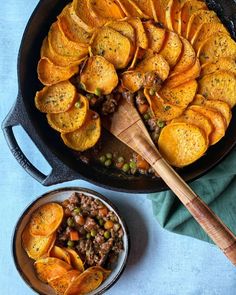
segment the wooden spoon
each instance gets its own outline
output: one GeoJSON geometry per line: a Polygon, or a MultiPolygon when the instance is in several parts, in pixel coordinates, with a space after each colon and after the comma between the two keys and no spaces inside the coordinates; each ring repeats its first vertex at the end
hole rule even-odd
{"type": "Polygon", "coordinates": [[[152,140],[135,107],[124,99],[122,99],[117,110],[104,124],[107,129],[116,137],[144,158],[153,168],[180,200],[203,229],[234,265],[236,265],[236,238],[235,236],[220,219],[192,190],[185,182],[165,160],[158,151],[152,140]]]}

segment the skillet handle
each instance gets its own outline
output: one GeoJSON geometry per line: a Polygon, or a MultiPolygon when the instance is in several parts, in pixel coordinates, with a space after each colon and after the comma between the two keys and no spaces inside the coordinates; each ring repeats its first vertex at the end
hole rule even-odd
{"type": "Polygon", "coordinates": [[[49,186],[51,185],[81,178],[81,176],[73,170],[68,167],[58,158],[53,154],[50,150],[42,141],[34,128],[30,123],[28,117],[22,98],[21,94],[19,94],[15,104],[5,119],[2,124],[2,130],[8,145],[13,155],[24,170],[44,186],[49,186]],[[45,175],[40,171],[30,162],[22,151],[17,142],[15,136],[13,132],[13,127],[20,125],[26,132],[35,144],[47,161],[52,168],[52,169],[49,175],[45,175]]]}

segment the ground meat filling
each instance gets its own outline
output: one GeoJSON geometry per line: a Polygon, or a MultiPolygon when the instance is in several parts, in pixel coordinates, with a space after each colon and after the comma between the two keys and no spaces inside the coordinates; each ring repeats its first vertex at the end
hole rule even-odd
{"type": "Polygon", "coordinates": [[[85,195],[83,194],[73,193],[69,198],[62,203],[64,210],[64,219],[60,227],[57,232],[57,238],[56,243],[61,246],[65,247],[69,247],[75,250],[84,262],[85,267],[88,267],[98,265],[105,267],[109,269],[117,261],[119,253],[123,250],[123,231],[119,223],[118,217],[104,205],[101,201],[85,195]]]}

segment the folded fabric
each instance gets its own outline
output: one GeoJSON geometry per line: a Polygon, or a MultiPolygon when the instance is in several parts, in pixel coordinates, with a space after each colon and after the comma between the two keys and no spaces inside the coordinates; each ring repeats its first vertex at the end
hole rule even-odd
{"type": "MultiPolygon", "coordinates": [[[[216,167],[207,174],[190,184],[191,188],[197,193],[223,221],[236,235],[236,148],[234,148],[232,152],[216,167]]],[[[180,202],[176,196],[169,190],[164,192],[151,194],[147,197],[152,201],[153,211],[154,215],[162,227],[172,232],[189,236],[212,243],[212,241],[192,217],[184,206],[180,202]]]]}

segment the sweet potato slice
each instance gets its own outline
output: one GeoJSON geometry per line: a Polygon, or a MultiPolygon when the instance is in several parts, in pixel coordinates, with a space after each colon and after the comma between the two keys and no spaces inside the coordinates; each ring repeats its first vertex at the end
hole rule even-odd
{"type": "Polygon", "coordinates": [[[195,38],[191,44],[193,44],[193,46],[198,56],[201,48],[204,44],[205,40],[206,40],[210,37],[215,34],[222,34],[222,33],[230,35],[222,23],[214,23],[208,24],[210,23],[204,23],[201,27],[195,38]]]}
{"type": "Polygon", "coordinates": [[[58,246],[54,245],[51,250],[50,253],[50,257],[58,258],[59,259],[64,261],[69,264],[71,264],[71,261],[70,256],[68,252],[62,248],[58,246]]]}
{"type": "Polygon", "coordinates": [[[174,31],[180,35],[181,35],[181,16],[182,8],[186,0],[174,0],[172,5],[171,12],[172,26],[174,31]]]}
{"type": "Polygon", "coordinates": [[[207,99],[203,96],[199,94],[197,94],[194,99],[192,103],[194,105],[202,105],[216,110],[222,114],[228,126],[230,122],[232,117],[232,113],[230,107],[226,102],[218,100],[211,100],[207,99]]]}
{"type": "Polygon", "coordinates": [[[171,14],[173,4],[175,0],[169,0],[168,4],[166,8],[165,14],[166,26],[168,29],[173,31],[172,19],[171,14]]]}
{"type": "Polygon", "coordinates": [[[152,18],[153,17],[152,8],[150,4],[150,0],[132,0],[136,5],[136,6],[140,8],[140,9],[143,13],[145,15],[150,18],[152,18]]]}
{"type": "Polygon", "coordinates": [[[78,65],[84,60],[84,56],[83,58],[79,58],[75,56],[63,56],[56,53],[51,47],[48,42],[48,38],[46,37],[44,40],[42,45],[40,55],[41,53],[41,58],[45,57],[49,59],[54,65],[64,67],[68,67],[78,65]]]}
{"type": "Polygon", "coordinates": [[[170,76],[173,76],[180,73],[184,72],[193,66],[196,61],[196,55],[194,50],[192,46],[188,40],[184,38],[181,38],[181,39],[183,46],[181,55],[179,60],[174,68],[170,74],[170,76]]]}
{"type": "Polygon", "coordinates": [[[191,103],[195,96],[197,89],[198,86],[196,80],[192,80],[188,82],[179,86],[172,88],[165,86],[159,91],[160,96],[164,98],[163,99],[171,104],[184,108],[185,108],[191,103]]]}
{"type": "Polygon", "coordinates": [[[163,156],[172,166],[179,167],[183,167],[188,165],[194,162],[204,155],[208,147],[207,140],[205,133],[198,127],[194,125],[186,123],[173,123],[165,126],[162,130],[158,141],[158,145],[160,152],[163,156]]]}
{"type": "Polygon", "coordinates": [[[166,39],[165,39],[163,47],[159,53],[164,57],[169,64],[171,69],[172,68],[176,65],[182,51],[182,43],[179,37],[175,32],[169,31],[167,32],[166,33],[166,39]]]}
{"type": "Polygon", "coordinates": [[[87,92],[94,93],[96,93],[97,88],[98,89],[100,90],[102,94],[107,94],[111,93],[113,89],[117,86],[118,82],[118,77],[115,69],[112,63],[111,63],[101,56],[91,56],[87,61],[85,65],[82,70],[80,78],[81,84],[82,82],[85,87],[87,92]]]}
{"type": "Polygon", "coordinates": [[[204,23],[214,23],[221,22],[214,11],[202,10],[198,10],[200,11],[197,11],[191,16],[187,27],[186,38],[191,41],[192,45],[199,32],[204,23]]]}
{"type": "Polygon", "coordinates": [[[64,212],[62,206],[56,203],[49,203],[45,204],[40,207],[33,213],[29,223],[29,227],[30,233],[34,236],[48,236],[55,232],[59,226],[63,218],[64,214],[64,212]]]}
{"type": "Polygon", "coordinates": [[[179,86],[191,80],[193,80],[199,77],[201,69],[200,64],[198,59],[197,58],[193,66],[189,69],[182,73],[180,73],[171,77],[166,80],[166,86],[170,87],[170,88],[179,86]]]}
{"type": "Polygon", "coordinates": [[[88,115],[85,122],[82,127],[72,132],[66,133],[62,133],[61,136],[65,144],[70,148],[77,151],[81,151],[81,152],[93,147],[96,144],[100,137],[101,133],[101,126],[100,117],[95,112],[91,111],[89,111],[88,115]]]}
{"type": "Polygon", "coordinates": [[[145,97],[146,97],[151,109],[151,111],[155,117],[157,119],[161,121],[168,121],[180,116],[184,111],[184,108],[176,105],[174,105],[166,101],[160,96],[157,94],[153,96],[151,95],[150,94],[146,88],[144,91],[145,97]]]}
{"type": "Polygon", "coordinates": [[[121,8],[124,12],[127,17],[135,17],[144,18],[146,17],[143,13],[135,4],[132,0],[116,0],[116,1],[120,6],[121,8]]]}
{"type": "Polygon", "coordinates": [[[192,15],[197,11],[201,9],[202,10],[207,9],[205,2],[203,2],[195,0],[190,0],[192,1],[188,1],[183,5],[181,13],[181,35],[184,37],[186,37],[188,23],[192,15]]]}
{"type": "Polygon", "coordinates": [[[61,67],[53,64],[48,58],[44,57],[42,58],[41,58],[38,64],[37,70],[38,74],[38,78],[41,82],[43,84],[49,86],[69,79],[79,71],[79,69],[78,65],[67,67],[61,67]]]}
{"type": "Polygon", "coordinates": [[[234,59],[230,58],[219,58],[217,61],[212,63],[210,62],[203,65],[201,71],[201,76],[205,76],[206,75],[211,74],[217,71],[224,71],[229,72],[235,75],[236,77],[236,62],[234,59]]]}
{"type": "Polygon", "coordinates": [[[71,5],[67,5],[62,12],[58,17],[58,24],[61,30],[68,39],[74,42],[80,43],[89,44],[91,38],[91,34],[87,32],[74,20],[75,16],[72,16],[76,13],[72,10],[71,5]]]}
{"type": "Polygon", "coordinates": [[[54,129],[60,132],[70,132],[74,131],[82,126],[86,119],[87,114],[89,109],[89,103],[86,97],[79,95],[77,101],[73,107],[72,107],[67,111],[62,113],[54,114],[47,114],[47,119],[50,126],[54,129]]]}
{"type": "Polygon", "coordinates": [[[85,57],[88,53],[88,45],[86,44],[81,43],[79,44],[75,42],[71,41],[65,37],[58,24],[58,22],[54,23],[53,23],[48,34],[48,39],[49,45],[56,54],[63,56],[75,58],[77,60],[79,60],[85,57]]]}
{"type": "Polygon", "coordinates": [[[49,254],[50,250],[53,246],[56,238],[56,234],[54,233],[48,236],[33,236],[30,232],[28,224],[23,231],[22,236],[22,245],[29,257],[35,260],[36,260],[46,255],[47,257],[49,254]]]}
{"type": "Polygon", "coordinates": [[[155,9],[156,9],[156,13],[158,20],[158,21],[162,23],[164,27],[167,27],[166,22],[166,10],[168,6],[169,2],[169,0],[153,0],[155,9]]]}
{"type": "Polygon", "coordinates": [[[144,28],[143,24],[140,19],[141,18],[135,18],[131,17],[133,18],[128,18],[127,21],[134,29],[136,36],[136,46],[143,48],[143,49],[147,49],[148,47],[148,40],[147,35],[144,28]]]}
{"type": "Polygon", "coordinates": [[[147,35],[148,41],[148,47],[154,52],[158,53],[161,49],[164,43],[166,31],[163,28],[155,26],[154,24],[150,22],[147,22],[143,24],[147,35]]]}
{"type": "Polygon", "coordinates": [[[143,85],[144,81],[144,77],[143,73],[136,71],[127,71],[122,74],[121,83],[122,81],[122,86],[126,89],[134,93],[135,92],[139,90],[143,85]]]}
{"type": "Polygon", "coordinates": [[[232,109],[236,103],[236,80],[235,76],[231,73],[229,72],[219,71],[205,76],[199,80],[199,87],[198,92],[208,99],[220,100],[224,101],[229,104],[229,105],[232,109]]]}
{"type": "Polygon", "coordinates": [[[34,267],[37,275],[40,280],[46,283],[61,276],[65,274],[70,270],[72,269],[71,265],[70,265],[62,260],[52,257],[46,257],[48,258],[43,258],[39,259],[34,263],[34,267]]]}
{"type": "Polygon", "coordinates": [[[184,113],[179,117],[175,119],[172,120],[171,123],[185,122],[190,124],[195,125],[205,132],[206,137],[207,145],[209,144],[209,138],[214,128],[213,125],[209,119],[205,116],[198,112],[194,111],[190,109],[186,109],[184,113]]]}
{"type": "Polygon", "coordinates": [[[102,267],[97,265],[98,266],[94,266],[87,268],[87,271],[91,271],[93,272],[94,270],[98,270],[102,272],[103,274],[103,281],[104,281],[108,278],[112,271],[110,270],[108,270],[102,267]]]}
{"type": "Polygon", "coordinates": [[[101,21],[103,21],[107,19],[121,19],[125,17],[125,15],[121,8],[120,7],[114,0],[99,0],[99,2],[98,2],[95,0],[87,0],[87,2],[88,8],[92,16],[95,18],[101,19],[101,21]]]}
{"type": "Polygon", "coordinates": [[[136,38],[134,29],[133,28],[127,21],[110,21],[105,25],[117,31],[121,34],[129,39],[134,45],[135,43],[135,38],[136,38]]]}
{"type": "Polygon", "coordinates": [[[105,24],[106,20],[103,20],[103,22],[97,18],[94,18],[91,14],[90,10],[88,8],[88,0],[73,0],[71,10],[72,8],[72,13],[71,15],[74,20],[75,21],[79,24],[78,25],[86,31],[90,33],[94,31],[96,28],[105,24]]]}
{"type": "Polygon", "coordinates": [[[236,43],[228,34],[220,33],[222,34],[216,33],[215,33],[205,41],[198,54],[201,64],[203,64],[207,62],[214,62],[218,60],[218,59],[222,57],[226,57],[234,59],[236,59],[236,43]]]}
{"type": "Polygon", "coordinates": [[[64,294],[67,295],[71,295],[86,294],[91,292],[99,287],[103,281],[103,274],[101,270],[96,270],[95,268],[92,272],[92,270],[87,270],[85,271],[81,274],[73,281],[72,281],[64,294]]]}
{"type": "Polygon", "coordinates": [[[93,55],[101,55],[108,61],[115,66],[116,69],[120,69],[125,68],[133,57],[134,49],[130,40],[118,32],[109,27],[103,27],[96,32],[93,38],[91,46],[91,50],[93,55]]]}
{"type": "Polygon", "coordinates": [[[73,104],[76,98],[76,89],[74,85],[73,85],[68,81],[65,81],[58,83],[51,86],[47,86],[45,87],[40,91],[36,92],[35,100],[35,104],[38,109],[42,112],[47,113],[59,113],[67,111],[73,104]]]}
{"type": "Polygon", "coordinates": [[[68,252],[70,257],[71,263],[71,265],[77,270],[82,273],[84,270],[84,265],[78,253],[74,250],[70,248],[66,248],[65,251],[67,251],[67,254],[68,252]]]}
{"type": "Polygon", "coordinates": [[[80,272],[76,270],[72,269],[74,270],[70,270],[66,273],[61,276],[49,281],[49,285],[54,289],[57,295],[64,295],[64,294],[66,290],[72,281],[73,282],[80,274],[80,272]]]}
{"type": "Polygon", "coordinates": [[[210,145],[214,145],[216,143],[225,135],[226,128],[226,123],[224,118],[221,114],[221,113],[217,111],[210,108],[205,107],[205,106],[192,105],[188,108],[194,111],[198,112],[210,119],[214,127],[214,128],[212,132],[209,137],[209,143],[210,145]]]}

